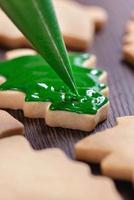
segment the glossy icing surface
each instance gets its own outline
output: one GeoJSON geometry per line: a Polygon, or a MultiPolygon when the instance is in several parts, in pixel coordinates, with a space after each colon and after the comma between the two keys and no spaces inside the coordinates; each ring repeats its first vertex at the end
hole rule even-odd
{"type": "Polygon", "coordinates": [[[74,74],[77,86],[80,95],[79,97],[72,93],[71,91],[58,76],[52,69],[39,55],[33,56],[26,56],[6,61],[0,62],[0,75],[6,77],[6,82],[1,85],[0,88],[1,91],[10,90],[15,90],[24,92],[26,95],[25,101],[32,102],[50,102],[52,103],[50,107],[51,110],[62,110],[84,114],[96,114],[97,110],[99,109],[108,102],[108,99],[101,94],[101,91],[106,88],[106,84],[99,83],[98,78],[102,75],[104,71],[100,69],[96,69],[84,68],[82,67],[82,63],[89,58],[89,54],[79,54],[73,53],[69,54],[70,60],[72,66],[73,74],[74,74]]]}

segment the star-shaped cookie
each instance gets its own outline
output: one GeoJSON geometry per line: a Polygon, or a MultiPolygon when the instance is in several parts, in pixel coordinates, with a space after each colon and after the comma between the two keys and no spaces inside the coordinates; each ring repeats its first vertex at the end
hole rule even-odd
{"type": "Polygon", "coordinates": [[[103,174],[111,177],[116,178],[127,180],[134,181],[134,157],[133,153],[134,149],[134,116],[126,116],[128,117],[123,117],[117,118],[117,125],[114,127],[101,132],[97,133],[86,138],[77,143],[75,147],[77,159],[94,162],[97,163],[101,163],[101,166],[103,174]]]}
{"type": "Polygon", "coordinates": [[[62,151],[57,149],[51,149],[39,151],[34,151],[30,146],[25,138],[21,136],[15,136],[0,140],[0,187],[1,189],[0,194],[0,198],[3,200],[40,200],[91,200],[100,200],[100,195],[103,200],[121,200],[121,198],[117,192],[112,181],[110,179],[103,177],[96,177],[91,174],[89,169],[87,165],[68,159],[62,151]]]}
{"type": "MultiPolygon", "coordinates": [[[[84,6],[80,4],[73,1],[65,0],[53,0],[60,26],[66,45],[71,48],[78,49],[84,49],[91,45],[94,37],[95,31],[95,29],[99,29],[104,26],[107,20],[107,15],[105,10],[99,7],[95,6],[84,6]]],[[[12,48],[29,46],[30,45],[28,42],[21,33],[10,20],[3,12],[4,11],[0,10],[0,43],[8,47],[14,47],[12,48]]]]}

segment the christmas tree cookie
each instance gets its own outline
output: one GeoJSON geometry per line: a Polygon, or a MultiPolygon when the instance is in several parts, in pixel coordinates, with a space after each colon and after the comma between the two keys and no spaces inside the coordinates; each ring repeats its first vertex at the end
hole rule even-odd
{"type": "Polygon", "coordinates": [[[114,127],[85,138],[77,143],[75,147],[77,159],[87,161],[98,163],[101,163],[102,173],[107,176],[109,176],[113,178],[121,179],[134,182],[134,158],[133,154],[134,148],[134,116],[125,116],[127,117],[123,117],[117,118],[117,125],[114,127]]]}
{"type": "MultiPolygon", "coordinates": [[[[103,83],[106,81],[107,73],[101,69],[91,68],[86,67],[93,62],[93,58],[91,55],[87,54],[70,53],[69,56],[72,67],[73,72],[76,82],[78,88],[79,96],[75,96],[45,61],[38,55],[30,55],[24,56],[24,50],[23,52],[23,56],[20,57],[21,52],[18,51],[16,52],[18,57],[11,59],[5,60],[0,63],[0,108],[22,109],[25,116],[33,118],[44,118],[47,125],[54,127],[59,127],[83,130],[84,131],[89,131],[93,130],[98,123],[106,119],[107,115],[108,107],[109,102],[107,97],[108,93],[108,87],[103,83]]],[[[6,56],[11,58],[12,54],[14,58],[14,52],[9,52],[6,56]]]]}
{"type": "Polygon", "coordinates": [[[133,65],[134,65],[134,14],[132,14],[131,19],[127,22],[125,30],[125,33],[123,37],[123,56],[124,60],[125,60],[129,63],[133,65]]]}
{"type": "Polygon", "coordinates": [[[122,200],[116,189],[113,182],[109,178],[103,177],[97,177],[92,175],[88,166],[82,163],[70,160],[61,150],[57,149],[50,149],[38,151],[33,150],[26,139],[22,136],[12,136],[14,137],[7,138],[0,140],[0,189],[1,187],[0,196],[1,200],[53,200],[90,200],[88,199],[96,200],[100,200],[100,195],[103,200],[122,200]]]}

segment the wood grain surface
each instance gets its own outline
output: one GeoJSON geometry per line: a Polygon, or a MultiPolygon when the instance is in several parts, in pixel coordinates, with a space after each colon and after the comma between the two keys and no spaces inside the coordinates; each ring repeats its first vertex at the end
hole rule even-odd
{"type": "MultiPolygon", "coordinates": [[[[112,127],[115,123],[115,118],[119,116],[134,115],[134,71],[133,67],[128,65],[122,61],[121,49],[122,37],[125,24],[129,17],[132,10],[134,10],[134,0],[79,0],[79,2],[86,4],[96,4],[101,6],[105,8],[109,15],[109,19],[108,23],[103,31],[99,32],[96,37],[93,47],[90,52],[92,52],[96,54],[98,58],[98,66],[103,68],[108,71],[109,76],[110,98],[110,108],[108,120],[101,124],[100,124],[92,134],[98,131],[108,128],[112,127]]],[[[22,111],[16,111],[8,110],[11,114],[22,122],[25,126],[25,134],[28,139],[32,145],[35,149],[39,149],[51,147],[58,147],[64,150],[69,157],[74,158],[73,144],[82,138],[90,134],[79,131],[75,131],[59,128],[50,128],[46,126],[44,120],[35,119],[37,120],[29,119],[24,117],[22,111]]],[[[132,184],[128,182],[119,181],[115,181],[116,186],[119,191],[122,195],[124,200],[133,200],[134,196],[132,184]]],[[[90,165],[94,174],[100,174],[99,166],[95,165],[90,165]]],[[[5,51],[2,50],[1,49],[1,57],[5,51]]]]}

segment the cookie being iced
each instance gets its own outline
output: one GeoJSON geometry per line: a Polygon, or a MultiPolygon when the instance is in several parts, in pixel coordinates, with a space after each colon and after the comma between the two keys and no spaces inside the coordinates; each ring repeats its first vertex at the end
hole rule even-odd
{"type": "Polygon", "coordinates": [[[111,179],[103,177],[96,177],[91,174],[89,169],[87,165],[78,162],[72,161],[66,157],[64,153],[60,150],[56,149],[50,149],[46,150],[38,151],[33,150],[25,138],[21,136],[15,136],[0,140],[0,189],[1,187],[0,196],[1,200],[49,200],[47,199],[55,200],[90,200],[88,199],[100,200],[100,195],[103,200],[121,200],[121,198],[117,192],[111,179]]]}
{"type": "Polygon", "coordinates": [[[134,116],[126,116],[128,117],[123,117],[117,118],[117,125],[114,127],[101,132],[95,134],[84,139],[77,143],[75,147],[77,160],[78,159],[97,163],[101,163],[101,166],[103,174],[111,177],[125,180],[134,181],[134,158],[133,154],[134,148],[134,116]]]}
{"type": "Polygon", "coordinates": [[[14,135],[18,135],[23,134],[24,128],[23,126],[19,121],[14,118],[9,114],[6,111],[0,110],[0,138],[1,138],[14,135]]]}
{"type": "MultiPolygon", "coordinates": [[[[0,64],[0,73],[1,77],[0,94],[0,108],[22,109],[25,116],[35,118],[44,118],[47,125],[54,127],[59,127],[83,130],[84,131],[89,131],[93,130],[98,123],[106,119],[107,115],[108,107],[108,100],[106,96],[108,95],[108,87],[103,83],[106,82],[107,73],[100,69],[86,67],[94,61],[93,57],[88,54],[70,53],[69,56],[78,89],[80,96],[76,97],[62,81],[46,62],[38,55],[31,55],[25,56],[19,57],[12,59],[3,61],[0,64]]],[[[18,57],[22,52],[20,51],[14,51],[6,54],[7,58],[14,56],[16,52],[18,57]]],[[[22,53],[24,54],[24,50],[22,53]]]]}
{"type": "Polygon", "coordinates": [[[133,14],[131,18],[128,22],[126,26],[125,33],[123,39],[123,58],[131,64],[134,65],[134,16],[133,14]]]}
{"type": "MultiPolygon", "coordinates": [[[[95,6],[83,6],[80,4],[73,1],[63,0],[53,0],[60,26],[66,45],[69,47],[77,49],[84,49],[91,45],[94,37],[95,31],[96,28],[100,28],[104,26],[104,25],[107,20],[107,16],[106,11],[99,7],[95,6]]],[[[3,12],[4,11],[0,10],[0,43],[8,47],[18,48],[19,47],[29,47],[30,45],[28,42],[21,33],[10,20],[3,12]]]]}

